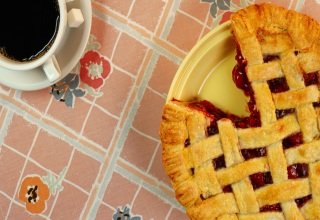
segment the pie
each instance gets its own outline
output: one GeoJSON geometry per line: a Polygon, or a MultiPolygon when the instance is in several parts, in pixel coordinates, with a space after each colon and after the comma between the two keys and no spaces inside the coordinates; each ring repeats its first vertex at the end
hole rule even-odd
{"type": "Polygon", "coordinates": [[[184,206],[189,217],[196,220],[231,220],[235,219],[246,220],[320,219],[320,104],[319,100],[320,42],[320,25],[313,19],[305,15],[271,4],[256,4],[240,10],[232,15],[231,20],[232,33],[237,44],[236,65],[232,73],[234,82],[249,97],[248,108],[250,115],[246,117],[240,117],[221,110],[206,100],[184,101],[173,99],[165,104],[160,129],[160,135],[163,148],[162,160],[167,174],[170,178],[178,201],[184,206]]]}

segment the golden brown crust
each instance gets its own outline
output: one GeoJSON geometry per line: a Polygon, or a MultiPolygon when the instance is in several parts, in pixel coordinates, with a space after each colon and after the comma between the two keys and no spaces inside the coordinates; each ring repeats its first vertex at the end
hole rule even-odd
{"type": "Polygon", "coordinates": [[[270,4],[253,5],[239,11],[232,15],[231,19],[233,35],[238,44],[242,54],[247,61],[247,74],[255,96],[256,105],[260,113],[261,127],[241,129],[235,128],[230,119],[222,119],[217,122],[219,133],[208,137],[207,128],[213,120],[206,113],[191,107],[186,103],[172,100],[165,105],[160,130],[160,136],[163,148],[162,161],[167,174],[170,178],[178,200],[185,207],[190,218],[195,220],[220,219],[320,219],[320,193],[319,189],[320,181],[320,151],[318,145],[320,133],[320,109],[313,106],[312,102],[318,102],[320,96],[318,87],[314,85],[306,86],[302,74],[320,71],[320,25],[310,17],[270,4]],[[310,176],[296,180],[288,179],[287,167],[296,163],[308,163],[310,176]],[[260,172],[271,172],[273,183],[258,189],[254,189],[248,176],[260,172]],[[304,143],[296,148],[286,150],[282,146],[282,139],[298,132],[302,133],[304,143]],[[290,91],[274,93],[269,89],[267,81],[279,77],[285,77],[290,91]],[[266,147],[268,155],[245,161],[241,153],[241,149],[256,149],[260,147],[266,147]],[[259,213],[261,207],[281,203],[282,212],[273,212],[259,213]],[[276,118],[275,109],[295,108],[295,112],[280,119],[276,118]],[[213,169],[212,160],[224,155],[226,167],[219,170],[213,169]],[[312,194],[312,198],[301,210],[297,205],[294,200],[312,194]],[[277,56],[278,60],[266,63],[263,58],[268,55],[277,56]],[[232,193],[223,193],[225,186],[232,188],[232,193]]]}
{"type": "MultiPolygon", "coordinates": [[[[199,127],[195,123],[191,124],[188,121],[201,118],[203,120],[198,120],[199,122],[206,123],[205,116],[202,114],[187,108],[186,108],[182,102],[177,102],[173,101],[164,106],[163,117],[160,127],[160,137],[162,142],[163,150],[162,156],[163,164],[167,174],[173,182],[173,186],[176,192],[177,199],[186,207],[191,206],[198,200],[198,189],[195,185],[194,181],[190,180],[192,177],[190,169],[186,163],[184,162],[183,153],[185,142],[189,137],[190,130],[194,130],[199,127]]],[[[200,126],[206,127],[207,123],[200,126]]],[[[199,133],[203,133],[200,129],[199,133]]]]}
{"type": "MultiPolygon", "coordinates": [[[[320,26],[314,19],[308,16],[291,10],[287,10],[281,7],[265,3],[267,4],[256,5],[252,5],[233,14],[231,18],[233,34],[241,49],[245,58],[247,59],[250,64],[261,60],[257,55],[261,49],[263,54],[279,54],[289,49],[294,49],[302,52],[301,59],[303,59],[304,55],[310,53],[314,54],[314,59],[317,60],[316,64],[319,64],[320,55],[319,45],[320,47],[320,26]],[[245,50],[249,40],[251,43],[251,51],[245,50]],[[259,41],[259,46],[252,46],[255,38],[259,41]]],[[[308,73],[310,70],[306,69],[308,73]]]]}

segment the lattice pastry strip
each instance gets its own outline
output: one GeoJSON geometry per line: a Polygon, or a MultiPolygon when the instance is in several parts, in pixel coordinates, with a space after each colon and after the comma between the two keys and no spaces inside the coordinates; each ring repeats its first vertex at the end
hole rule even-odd
{"type": "Polygon", "coordinates": [[[256,219],[263,220],[271,220],[269,219],[276,220],[285,220],[285,219],[282,213],[272,212],[274,213],[271,212],[267,213],[252,214],[244,215],[239,215],[239,220],[258,220],[256,219]]]}
{"type": "Polygon", "coordinates": [[[320,204],[320,162],[316,162],[309,165],[310,179],[311,183],[312,197],[312,202],[310,202],[303,207],[302,210],[302,211],[305,217],[306,215],[308,219],[318,219],[320,215],[320,208],[319,210],[320,204]]]}
{"type": "Polygon", "coordinates": [[[217,174],[220,184],[224,185],[228,185],[233,183],[232,187],[239,209],[241,213],[254,213],[259,211],[259,207],[255,196],[253,188],[250,182],[248,177],[249,175],[241,177],[239,175],[240,171],[246,171],[251,170],[255,168],[262,168],[266,167],[264,163],[262,167],[254,166],[247,166],[245,170],[244,167],[240,167],[243,163],[244,160],[240,152],[239,142],[238,138],[237,133],[231,121],[223,119],[218,122],[218,128],[220,133],[220,137],[224,154],[224,156],[227,168],[227,172],[220,171],[220,176],[217,172],[217,174]],[[240,177],[238,180],[234,180],[235,177],[240,177]],[[225,180],[233,180],[230,183],[225,180]],[[233,173],[230,169],[234,169],[233,173]]]}
{"type": "Polygon", "coordinates": [[[318,128],[320,131],[320,108],[318,107],[316,107],[315,109],[316,117],[317,115],[318,128]]]}
{"type": "Polygon", "coordinates": [[[307,105],[300,106],[297,108],[296,109],[296,113],[301,129],[301,131],[303,135],[303,139],[305,142],[309,142],[319,135],[318,125],[317,120],[317,116],[314,108],[312,104],[305,104],[307,105]]]}
{"type": "Polygon", "coordinates": [[[288,165],[297,164],[304,164],[302,163],[309,164],[320,160],[320,140],[316,140],[311,142],[299,146],[299,147],[287,149],[285,152],[286,158],[288,165]]]}
{"type": "Polygon", "coordinates": [[[260,46],[258,41],[256,37],[252,36],[244,38],[239,42],[241,49],[241,50],[243,54],[246,58],[249,64],[262,64],[263,62],[263,55],[262,57],[260,46]]]}
{"type": "Polygon", "coordinates": [[[267,146],[276,142],[280,141],[289,135],[300,131],[300,127],[295,116],[293,115],[288,115],[271,124],[269,124],[263,127],[254,128],[240,129],[238,131],[240,145],[246,148],[257,148],[263,146],[267,146]]]}
{"type": "Polygon", "coordinates": [[[200,142],[196,143],[193,144],[192,147],[188,147],[183,149],[184,160],[188,169],[199,166],[207,161],[212,160],[212,158],[217,158],[224,154],[221,147],[219,135],[215,135],[207,138],[200,142]]]}
{"type": "Polygon", "coordinates": [[[308,74],[308,73],[312,73],[320,70],[320,57],[318,53],[312,52],[303,52],[305,53],[300,53],[298,56],[299,64],[303,71],[308,74]]]}
{"type": "Polygon", "coordinates": [[[301,198],[310,195],[311,191],[308,178],[303,178],[305,179],[291,180],[283,181],[279,183],[275,183],[258,189],[255,192],[260,206],[275,204],[279,203],[280,202],[284,202],[296,199],[297,198],[301,198]]]}
{"type": "Polygon", "coordinates": [[[280,93],[273,94],[273,98],[275,105],[277,109],[285,109],[294,108],[298,107],[302,105],[308,104],[319,101],[319,91],[316,85],[311,85],[313,86],[309,86],[302,89],[289,91],[280,93]]]}
{"type": "Polygon", "coordinates": [[[197,205],[197,204],[188,208],[187,209],[187,213],[191,213],[189,215],[193,217],[193,219],[215,219],[220,216],[226,214],[230,214],[239,213],[239,209],[238,209],[236,201],[233,194],[231,193],[227,193],[223,194],[219,194],[216,196],[203,201],[201,205],[197,205]]]}
{"type": "MultiPolygon", "coordinates": [[[[253,82],[252,86],[255,93],[257,105],[260,110],[260,114],[261,120],[262,125],[266,125],[272,123],[276,120],[275,109],[272,99],[271,93],[267,83],[261,83],[253,82]],[[265,111],[268,109],[269,111],[265,111]]],[[[270,169],[272,177],[274,183],[279,183],[283,181],[287,180],[287,165],[286,161],[281,142],[277,142],[270,145],[267,149],[268,160],[270,165],[270,169]]],[[[285,215],[287,219],[292,219],[293,215],[297,220],[303,218],[295,203],[292,201],[283,201],[281,206],[285,215]]]]}
{"type": "MultiPolygon", "coordinates": [[[[286,159],[284,155],[283,148],[281,142],[279,142],[275,144],[268,147],[268,151],[267,151],[269,163],[273,181],[275,183],[280,183],[285,181],[288,179],[286,159]],[[275,164],[274,161],[278,161],[275,164]]],[[[282,201],[281,205],[283,212],[286,217],[286,219],[304,219],[302,215],[295,202],[291,200],[292,201],[282,201]]]]}
{"type": "Polygon", "coordinates": [[[289,88],[296,90],[301,89],[305,87],[302,71],[302,70],[299,64],[298,59],[294,52],[295,51],[289,50],[280,54],[281,61],[281,68],[285,76],[287,84],[288,84],[289,88]]]}
{"type": "MultiPolygon", "coordinates": [[[[268,63],[257,65],[249,65],[247,70],[248,78],[252,83],[253,90],[255,91],[255,95],[256,101],[260,111],[261,122],[264,126],[270,123],[273,123],[276,117],[275,113],[274,108],[279,108],[277,100],[291,104],[293,99],[285,93],[277,94],[270,96],[271,92],[267,83],[258,83],[255,81],[266,81],[275,78],[283,77],[283,72],[281,67],[280,62],[274,61],[268,63]],[[259,73],[264,77],[258,77],[259,73]],[[287,97],[285,101],[283,97],[287,97]],[[276,103],[274,107],[273,101],[276,103]]],[[[271,173],[274,184],[282,183],[288,179],[287,170],[287,166],[281,142],[278,142],[268,147],[267,150],[271,173]]],[[[297,197],[293,197],[291,201],[283,200],[274,203],[281,202],[281,206],[284,213],[287,219],[304,219],[297,206],[293,200],[297,197]]],[[[303,120],[303,115],[298,113],[298,119],[304,123],[304,126],[301,128],[309,128],[305,125],[310,125],[309,121],[313,122],[314,120],[308,118],[304,122],[303,120]]],[[[307,97],[308,93],[304,91],[297,94],[293,93],[293,98],[296,98],[300,96],[307,97]]],[[[293,81],[298,78],[290,78],[292,84],[299,85],[299,83],[293,81]]],[[[298,112],[302,108],[298,107],[298,112]]],[[[311,140],[313,137],[311,132],[311,134],[311,140]]],[[[305,139],[309,139],[305,135],[305,139]]],[[[305,87],[301,85],[301,88],[305,87]]],[[[298,102],[293,104],[299,104],[298,102]]],[[[283,199],[284,195],[281,195],[283,199]]]]}
{"type": "Polygon", "coordinates": [[[286,158],[285,157],[282,146],[281,142],[277,142],[277,143],[270,145],[267,150],[268,163],[270,167],[271,175],[272,173],[272,178],[274,183],[278,183],[284,181],[288,179],[286,158]],[[277,163],[273,163],[273,161],[277,161],[277,163]]]}
{"type": "Polygon", "coordinates": [[[203,198],[208,198],[223,192],[220,184],[218,181],[215,171],[212,166],[212,161],[207,161],[209,162],[204,163],[200,166],[195,168],[194,173],[195,183],[197,183],[199,190],[200,193],[203,198]]]}
{"type": "Polygon", "coordinates": [[[282,209],[286,219],[303,220],[305,219],[302,212],[300,210],[297,206],[295,202],[291,200],[291,201],[286,202],[282,202],[281,205],[282,209]]]}
{"type": "MultiPolygon", "coordinates": [[[[256,105],[260,112],[260,116],[261,124],[263,124],[263,125],[272,123],[276,121],[276,117],[275,112],[276,110],[268,84],[264,82],[255,82],[252,84],[252,88],[255,94],[256,100],[256,105]]],[[[299,126],[295,127],[298,128],[298,127],[299,126]]]]}
{"type": "Polygon", "coordinates": [[[267,159],[268,158],[262,157],[258,158],[256,158],[237,164],[236,164],[230,167],[216,171],[217,178],[221,185],[225,186],[228,185],[238,182],[255,173],[262,172],[267,172],[269,171],[269,167],[267,159]]]}
{"type": "Polygon", "coordinates": [[[273,61],[267,63],[249,66],[248,65],[247,71],[247,75],[250,82],[265,82],[268,80],[270,80],[276,78],[283,77],[284,75],[281,68],[280,63],[279,61],[273,61]]]}
{"type": "Polygon", "coordinates": [[[291,37],[287,34],[277,34],[269,35],[262,32],[264,31],[258,31],[258,32],[257,36],[261,45],[261,48],[262,54],[279,54],[292,48],[293,43],[291,37]]]}
{"type": "MultiPolygon", "coordinates": [[[[312,141],[313,138],[318,135],[318,131],[315,111],[312,104],[306,104],[304,105],[297,105],[296,110],[297,115],[299,123],[301,127],[303,136],[305,142],[312,141]]],[[[284,59],[283,63],[283,67],[293,66],[293,68],[288,68],[284,69],[285,75],[287,77],[287,81],[290,89],[296,90],[297,89],[301,89],[305,87],[303,82],[302,75],[299,71],[300,69],[296,66],[297,58],[293,58],[293,54],[287,55],[291,53],[290,52],[286,54],[285,58],[290,60],[291,65],[288,65],[288,61],[284,59]]],[[[291,202],[282,203],[282,208],[285,214],[287,219],[304,219],[295,205],[291,202]]],[[[273,174],[274,181],[277,182],[277,178],[274,171],[273,174]]],[[[307,93],[302,94],[303,98],[309,97],[307,93]]],[[[280,180],[286,178],[286,175],[282,174],[280,180]]],[[[273,158],[271,161],[283,161],[278,159],[273,158]]],[[[318,102],[318,98],[315,97],[314,102],[318,102]]],[[[274,69],[275,73],[279,71],[278,69],[274,69]]],[[[314,71],[315,69],[310,69],[306,71],[314,71]]],[[[316,90],[313,94],[317,94],[316,90]]],[[[290,95],[288,99],[290,102],[290,95]]],[[[277,165],[282,164],[278,162],[277,165]]],[[[312,101],[308,100],[309,103],[312,101]]],[[[268,151],[269,156],[270,151],[268,151]]],[[[281,153],[279,151],[279,156],[281,153]]],[[[277,150],[282,150],[282,148],[280,149],[277,150]]],[[[315,68],[315,66],[311,67],[315,68]]]]}
{"type": "Polygon", "coordinates": [[[222,215],[217,218],[217,220],[238,220],[238,219],[237,215],[233,214],[224,214],[226,215],[222,215]]]}
{"type": "MultiPolygon", "coordinates": [[[[263,158],[258,158],[249,160],[234,166],[217,171],[216,174],[218,180],[220,184],[225,185],[231,184],[235,183],[252,174],[258,172],[264,172],[268,171],[268,168],[266,159],[262,157],[263,158]],[[239,173],[243,174],[243,177],[239,177],[239,173]]],[[[208,139],[212,143],[216,143],[216,147],[213,145],[212,149],[217,149],[212,151],[214,156],[219,156],[221,153],[221,147],[219,142],[216,136],[213,136],[208,139]]],[[[278,120],[274,125],[265,129],[268,132],[272,130],[276,130],[275,127],[282,127],[283,123],[282,122],[287,119],[295,121],[294,117],[286,116],[282,120],[278,120]]],[[[284,125],[284,130],[289,129],[292,131],[289,133],[284,131],[284,136],[288,136],[292,133],[296,132],[296,129],[292,129],[291,127],[285,127],[284,125]]],[[[203,163],[208,160],[208,158],[204,159],[203,158],[198,160],[197,165],[203,163]]],[[[202,154],[197,153],[192,155],[196,158],[202,154]]],[[[246,129],[242,129],[238,130],[238,134],[241,131],[249,130],[253,128],[246,129]]],[[[199,143],[196,143],[192,146],[198,146],[198,148],[201,148],[201,144],[200,146],[199,143]]],[[[183,149],[187,153],[189,148],[183,148],[183,149]]],[[[203,123],[207,120],[199,120],[203,123]]],[[[184,124],[179,122],[175,122],[179,124],[184,124]]],[[[214,194],[219,192],[219,191],[212,193],[214,194]]],[[[189,159],[189,161],[195,161],[190,159],[189,159]]],[[[288,123],[284,123],[285,126],[288,123]]],[[[189,157],[193,157],[190,154],[189,157]]],[[[185,161],[183,165],[186,165],[185,161]]],[[[294,124],[293,122],[289,124],[294,124]]],[[[261,132],[261,131],[257,133],[259,134],[261,132]]],[[[282,138],[284,137],[280,137],[280,139],[282,138]]],[[[204,149],[203,147],[202,145],[202,149],[204,149]]],[[[198,151],[201,152],[201,150],[198,151]]],[[[300,148],[295,148],[298,149],[300,148]]]]}
{"type": "MultiPolygon", "coordinates": [[[[301,89],[305,87],[302,70],[300,66],[304,66],[300,57],[299,62],[298,59],[295,55],[293,51],[289,51],[281,54],[281,66],[283,71],[285,75],[286,80],[290,89],[297,90],[301,89]]],[[[300,126],[301,124],[301,128],[303,135],[304,141],[310,141],[319,134],[318,123],[317,118],[318,118],[315,110],[311,104],[308,104],[300,106],[296,109],[297,111],[297,115],[300,126]]],[[[312,66],[313,69],[308,69],[308,71],[313,71],[316,66],[312,66]]],[[[309,64],[305,66],[310,66],[309,64]]]]}

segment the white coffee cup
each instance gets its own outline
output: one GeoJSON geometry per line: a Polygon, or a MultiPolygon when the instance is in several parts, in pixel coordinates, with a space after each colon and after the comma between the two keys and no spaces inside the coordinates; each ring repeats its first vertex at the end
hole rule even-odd
{"type": "Polygon", "coordinates": [[[55,56],[56,51],[58,50],[61,45],[66,34],[65,33],[68,26],[68,15],[67,11],[66,0],[56,0],[59,8],[59,20],[60,18],[59,24],[55,38],[50,47],[44,54],[40,56],[33,60],[22,62],[11,59],[7,57],[0,53],[0,66],[4,67],[8,69],[19,71],[31,70],[36,68],[41,67],[47,78],[50,82],[54,82],[61,76],[61,72],[60,67],[55,56]]]}

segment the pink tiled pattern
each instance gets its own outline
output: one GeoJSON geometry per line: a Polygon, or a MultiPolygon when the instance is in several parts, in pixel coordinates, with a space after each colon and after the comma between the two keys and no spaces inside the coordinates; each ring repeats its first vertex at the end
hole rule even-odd
{"type": "Polygon", "coordinates": [[[124,15],[127,15],[131,6],[134,2],[132,1],[127,1],[109,0],[97,0],[97,2],[101,3],[105,6],[110,8],[111,10],[115,11],[124,15]]]}
{"type": "Polygon", "coordinates": [[[93,107],[93,108],[87,120],[87,122],[84,129],[84,135],[86,136],[100,145],[106,148],[108,148],[116,128],[118,121],[117,119],[111,116],[107,113],[96,107],[93,107]]]}
{"type": "Polygon", "coordinates": [[[193,17],[203,22],[205,22],[207,15],[208,17],[209,11],[209,4],[207,4],[204,2],[199,4],[199,1],[197,0],[190,0],[188,1],[181,1],[180,8],[183,11],[187,13],[193,17]]]}
{"type": "Polygon", "coordinates": [[[28,213],[25,210],[25,208],[17,204],[13,204],[11,210],[11,211],[8,216],[8,219],[16,219],[33,220],[43,220],[44,218],[40,216],[32,216],[28,213]]]}
{"type": "Polygon", "coordinates": [[[85,119],[86,118],[90,108],[90,104],[87,103],[81,99],[77,99],[75,103],[76,107],[72,109],[70,108],[63,111],[60,110],[61,104],[60,102],[54,100],[51,104],[47,114],[62,123],[67,127],[77,132],[80,132],[83,126],[85,119]],[[72,117],[75,113],[78,117],[72,117]]]}
{"type": "Polygon", "coordinates": [[[140,131],[155,138],[158,138],[158,133],[162,112],[162,107],[164,104],[164,99],[157,94],[148,89],[147,89],[141,102],[141,104],[136,116],[133,126],[139,130],[140,131]]]}
{"type": "Polygon", "coordinates": [[[167,219],[172,220],[178,220],[176,219],[183,220],[187,220],[189,219],[184,212],[179,211],[181,210],[173,209],[171,213],[170,214],[169,218],[167,219]]]}
{"type": "Polygon", "coordinates": [[[168,185],[170,185],[170,181],[169,178],[166,174],[163,168],[162,161],[162,151],[161,147],[159,147],[156,153],[152,164],[149,172],[152,176],[156,177],[158,180],[162,181],[168,185]]]}
{"type": "Polygon", "coordinates": [[[12,121],[7,131],[7,135],[4,141],[4,143],[10,146],[21,153],[22,153],[27,156],[28,151],[29,151],[33,141],[36,134],[37,128],[35,125],[31,124],[22,117],[15,114],[12,119],[12,121]],[[20,138],[23,133],[24,138],[20,138]]]}
{"type": "Polygon", "coordinates": [[[10,203],[10,200],[5,196],[1,194],[0,195],[0,216],[6,216],[7,214],[10,203]]]}
{"type": "MultiPolygon", "coordinates": [[[[102,42],[97,45],[97,49],[102,52],[105,56],[110,57],[111,57],[112,54],[118,38],[120,34],[120,33],[116,28],[109,24],[105,22],[101,19],[95,16],[94,16],[92,21],[93,23],[91,33],[93,37],[94,35],[96,42],[102,42]]],[[[122,1],[125,2],[127,1],[122,1]]]]}
{"type": "MultiPolygon", "coordinates": [[[[166,1],[162,0],[92,0],[93,13],[90,39],[81,60],[72,72],[78,76],[73,83],[64,84],[56,95],[70,91],[68,99],[59,101],[51,93],[51,87],[37,91],[18,91],[0,85],[0,219],[111,219],[115,216],[127,214],[138,219],[171,220],[181,220],[188,219],[183,209],[177,202],[170,181],[163,168],[162,161],[162,149],[159,137],[159,126],[163,107],[172,81],[183,59],[199,40],[217,25],[228,20],[232,12],[254,1],[244,0],[231,0],[231,10],[218,10],[216,19],[209,13],[212,2],[197,0],[166,1]],[[23,180],[31,176],[37,176],[49,189],[50,196],[46,203],[46,209],[32,216],[19,196],[23,180]],[[71,96],[74,102],[69,103],[71,96]]],[[[296,0],[274,1],[256,0],[256,2],[273,2],[285,7],[301,11],[319,20],[320,1],[312,0],[296,0]]]]}
{"type": "Polygon", "coordinates": [[[97,211],[96,219],[103,219],[107,216],[111,216],[109,217],[113,216],[113,215],[115,212],[116,211],[107,206],[103,204],[99,207],[98,213],[97,211]]]}
{"type": "Polygon", "coordinates": [[[144,189],[141,189],[138,194],[132,210],[135,213],[139,213],[147,219],[151,219],[152,218],[156,220],[161,220],[166,218],[171,207],[155,195],[151,193],[144,189]],[[157,212],[158,214],[156,217],[153,212],[157,212]],[[147,206],[145,205],[148,204],[147,206]]]}
{"type": "Polygon", "coordinates": [[[96,178],[98,174],[101,164],[95,160],[83,154],[78,151],[75,151],[71,162],[70,166],[66,175],[66,179],[67,179],[81,187],[86,191],[89,192],[94,184],[96,178]]]}
{"type": "Polygon", "coordinates": [[[41,164],[46,168],[58,173],[67,165],[71,155],[72,150],[72,146],[71,146],[58,138],[55,137],[51,135],[44,131],[41,131],[38,136],[35,143],[32,151],[30,157],[37,162],[41,164]]]}
{"type": "Polygon", "coordinates": [[[133,6],[131,13],[130,12],[129,18],[151,31],[154,31],[160,19],[165,3],[166,2],[160,1],[140,0],[136,0],[133,6]]]}
{"type": "Polygon", "coordinates": [[[151,87],[158,92],[162,94],[166,94],[169,90],[170,85],[178,68],[178,65],[170,60],[162,56],[158,59],[158,61],[156,65],[151,79],[149,83],[150,87],[151,87]]]}
{"type": "Polygon", "coordinates": [[[194,46],[198,39],[202,30],[203,26],[194,19],[191,17],[178,11],[176,15],[174,23],[170,33],[167,40],[179,48],[185,51],[188,51],[194,46]],[[189,36],[187,37],[184,36],[189,36]]]}
{"type": "Polygon", "coordinates": [[[128,97],[131,91],[134,81],[134,79],[120,70],[114,69],[110,76],[106,81],[106,86],[105,86],[100,90],[103,94],[103,96],[97,98],[96,104],[107,110],[111,113],[119,117],[120,117],[122,110],[124,107],[128,99],[128,97]],[[121,82],[121,86],[119,86],[119,82],[121,82]],[[117,93],[113,93],[116,89],[117,93]]]}
{"type": "Polygon", "coordinates": [[[81,215],[82,211],[85,206],[86,202],[88,199],[88,195],[81,191],[77,188],[67,183],[62,184],[64,185],[63,193],[59,194],[59,195],[51,216],[52,219],[60,219],[61,217],[61,210],[68,210],[68,211],[64,213],[63,218],[68,219],[78,219],[81,215]]]}
{"type": "Polygon", "coordinates": [[[122,33],[114,51],[114,53],[113,64],[128,72],[133,75],[137,75],[138,71],[141,66],[143,60],[147,50],[147,47],[145,46],[140,42],[132,37],[127,35],[128,34],[122,33]]]}
{"type": "Polygon", "coordinates": [[[302,8],[301,12],[306,13],[310,15],[314,18],[319,22],[320,20],[320,13],[319,15],[318,7],[314,7],[315,4],[320,4],[320,2],[315,0],[308,0],[310,1],[306,1],[302,8]]]}
{"type": "Polygon", "coordinates": [[[6,185],[4,182],[0,184],[0,191],[2,191],[12,198],[14,195],[17,183],[20,177],[20,171],[21,171],[23,167],[26,159],[18,155],[11,150],[3,146],[1,148],[0,173],[0,176],[1,180],[6,180],[6,185]]]}
{"type": "Polygon", "coordinates": [[[37,109],[42,112],[46,112],[45,111],[50,101],[50,99],[45,99],[44,101],[43,97],[47,95],[50,90],[48,89],[42,89],[42,90],[34,92],[26,92],[22,93],[21,100],[26,103],[32,107],[37,109]]]}
{"type": "Polygon", "coordinates": [[[133,130],[130,130],[130,131],[127,138],[123,148],[121,156],[126,160],[131,162],[133,164],[141,169],[146,171],[148,168],[150,164],[156,149],[157,144],[158,143],[153,140],[146,138],[140,134],[133,130]]]}
{"type": "Polygon", "coordinates": [[[121,207],[128,204],[132,204],[133,201],[138,189],[139,188],[137,184],[133,183],[129,180],[122,176],[116,173],[114,173],[111,180],[109,185],[105,193],[103,200],[104,202],[109,204],[113,207],[121,207]]]}

